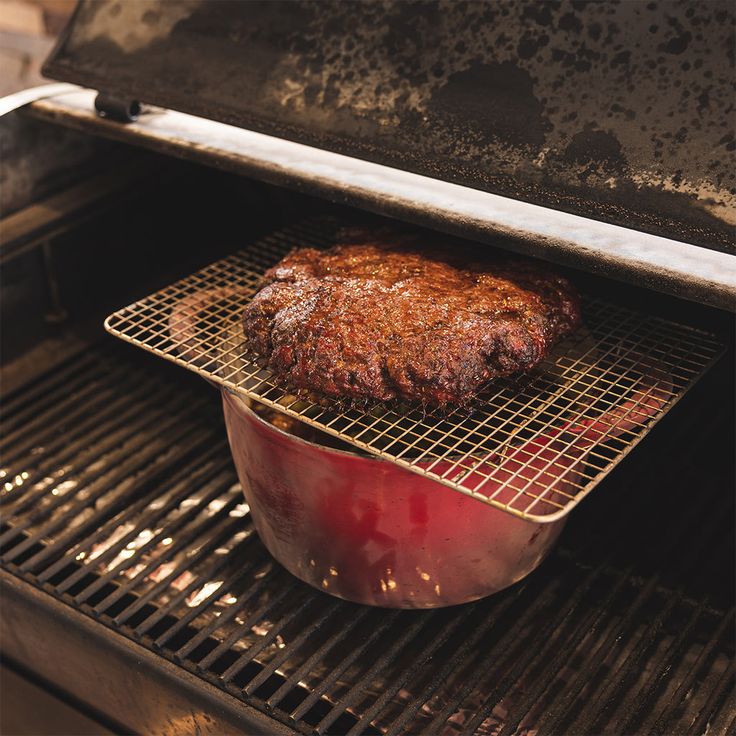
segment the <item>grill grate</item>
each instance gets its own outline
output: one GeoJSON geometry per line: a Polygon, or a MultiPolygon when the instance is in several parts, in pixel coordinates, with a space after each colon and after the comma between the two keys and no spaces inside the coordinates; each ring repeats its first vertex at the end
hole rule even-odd
{"type": "Polygon", "coordinates": [[[204,386],[191,389],[181,372],[119,352],[92,351],[4,403],[2,453],[0,557],[4,568],[303,733],[527,733],[699,733],[728,734],[733,725],[734,610],[732,593],[734,532],[732,504],[727,407],[722,396],[690,403],[687,419],[668,434],[651,437],[649,453],[633,460],[585,510],[571,520],[561,549],[525,581],[489,599],[461,607],[428,611],[389,611],[352,605],[308,588],[273,563],[256,536],[229,458],[217,404],[204,386]],[[635,519],[626,513],[627,503],[640,496],[641,511],[635,519]]]}
{"type": "Polygon", "coordinates": [[[450,414],[415,406],[393,407],[376,404],[359,407],[330,406],[291,394],[243,348],[240,324],[242,310],[257,289],[263,272],[296,245],[323,247],[335,242],[338,225],[333,222],[306,223],[269,236],[253,245],[111,315],[105,325],[112,334],[189,369],[243,395],[254,398],[367,451],[515,515],[541,522],[554,521],[569,512],[642,438],[654,422],[672,406],[718,357],[723,348],[712,335],[592,297],[584,298],[585,327],[563,342],[541,367],[526,377],[495,381],[471,413],[456,411],[450,414]]]}

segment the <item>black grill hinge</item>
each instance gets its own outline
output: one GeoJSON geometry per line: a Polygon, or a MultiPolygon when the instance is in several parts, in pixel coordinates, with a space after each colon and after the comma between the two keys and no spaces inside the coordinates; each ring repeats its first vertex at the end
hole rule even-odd
{"type": "Polygon", "coordinates": [[[95,100],[95,108],[99,116],[108,119],[123,123],[133,122],[137,120],[141,110],[140,102],[135,100],[110,94],[99,92],[95,100]]]}

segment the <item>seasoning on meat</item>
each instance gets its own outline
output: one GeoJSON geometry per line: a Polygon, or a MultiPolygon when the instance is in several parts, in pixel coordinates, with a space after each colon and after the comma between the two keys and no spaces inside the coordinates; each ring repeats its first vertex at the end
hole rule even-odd
{"type": "Polygon", "coordinates": [[[422,243],[411,237],[356,231],[345,237],[350,241],[323,251],[305,247],[294,251],[265,274],[263,285],[244,312],[243,324],[247,347],[266,359],[269,368],[289,385],[335,398],[418,401],[431,406],[466,405],[495,377],[527,371],[539,363],[559,339],[580,325],[579,298],[568,281],[539,264],[517,259],[472,259],[464,262],[457,249],[422,243]]]}

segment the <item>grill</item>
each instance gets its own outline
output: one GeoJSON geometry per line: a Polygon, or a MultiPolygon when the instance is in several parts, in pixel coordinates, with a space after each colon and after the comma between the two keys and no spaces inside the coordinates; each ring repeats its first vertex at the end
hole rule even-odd
{"type": "MultiPolygon", "coordinates": [[[[461,607],[424,612],[374,610],[340,601],[303,585],[273,563],[255,534],[223,440],[224,432],[207,387],[159,361],[112,344],[90,349],[6,399],[3,408],[2,569],[162,657],[300,733],[660,733],[732,733],[735,715],[730,700],[734,684],[733,497],[722,492],[733,484],[728,413],[722,394],[702,384],[627,463],[606,480],[605,489],[573,516],[562,548],[525,581],[490,599],[461,607]]],[[[729,366],[714,369],[713,386],[724,386],[729,366]]]]}
{"type": "MultiPolygon", "coordinates": [[[[733,304],[735,295],[731,89],[732,4],[726,3],[446,3],[224,3],[81,1],[43,69],[60,84],[1,100],[0,328],[0,732],[42,715],[48,731],[134,733],[241,734],[550,736],[600,734],[729,736],[736,731],[736,570],[733,304]],[[558,264],[583,294],[585,325],[528,376],[495,381],[469,411],[444,413],[413,405],[336,404],[292,393],[244,352],[238,316],[267,268],[296,246],[329,247],[345,224],[386,224],[386,218],[453,237],[458,248],[496,248],[558,264]],[[445,509],[422,516],[444,546],[409,541],[395,558],[443,602],[451,601],[448,581],[466,582],[453,553],[466,554],[472,578],[493,583],[497,536],[519,526],[519,559],[538,557],[490,597],[448,608],[381,609],[336,598],[354,579],[382,592],[365,601],[388,604],[400,567],[386,564],[390,580],[369,580],[361,523],[342,523],[338,512],[364,503],[346,488],[372,487],[373,474],[394,477],[445,509]],[[267,405],[275,424],[328,432],[323,449],[271,430],[234,393],[267,405]],[[326,499],[300,527],[278,501],[288,495],[305,502],[326,499]],[[285,441],[273,462],[249,424],[285,441]],[[302,552],[311,587],[282,567],[302,552]],[[265,520],[293,547],[292,558],[270,542],[265,520]],[[438,576],[410,556],[433,549],[438,576]],[[356,448],[352,458],[332,450],[336,436],[356,448]],[[235,455],[228,447],[220,404],[223,399],[235,455]],[[475,535],[485,551],[469,554],[475,535]]],[[[404,532],[399,497],[384,491],[376,517],[404,532]]]]}
{"type": "Polygon", "coordinates": [[[592,297],[583,300],[586,328],[561,343],[550,358],[528,378],[494,382],[472,413],[458,411],[448,414],[415,406],[396,408],[373,404],[362,407],[333,407],[295,396],[244,350],[240,320],[242,310],[256,290],[263,272],[296,245],[323,247],[334,244],[339,223],[323,222],[293,227],[273,235],[111,315],[105,324],[112,334],[196,372],[221,385],[276,408],[356,446],[477,499],[521,517],[542,522],[554,521],[569,512],[638,443],[657,418],[681,397],[723,351],[713,335],[592,297]]]}

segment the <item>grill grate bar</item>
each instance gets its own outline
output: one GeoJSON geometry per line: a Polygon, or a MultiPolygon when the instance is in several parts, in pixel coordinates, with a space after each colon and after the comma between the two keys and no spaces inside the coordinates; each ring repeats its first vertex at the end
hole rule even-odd
{"type": "MultiPolygon", "coordinates": [[[[633,686],[636,679],[633,675],[632,669],[643,662],[651,655],[657,644],[657,635],[661,633],[666,617],[682,599],[670,599],[667,604],[674,602],[670,610],[659,615],[656,621],[650,625],[645,637],[646,643],[638,642],[636,651],[630,658],[619,689],[621,692],[630,691],[627,706],[619,711],[620,717],[612,724],[619,733],[634,733],[633,726],[647,711],[652,713],[656,698],[656,693],[666,672],[684,655],[692,640],[690,638],[704,614],[708,601],[707,596],[697,604],[686,624],[679,630],[671,646],[662,658],[648,682],[635,691],[633,686]]],[[[606,713],[610,713],[614,702],[614,694],[601,706],[598,722],[606,713]]]]}
{"type": "MultiPolygon", "coordinates": [[[[124,625],[128,621],[139,611],[156,597],[168,588],[171,583],[196,564],[192,559],[184,559],[176,567],[136,601],[119,614],[113,618],[113,623],[118,626],[124,625]]],[[[221,510],[205,521],[211,521],[211,524],[205,524],[206,527],[221,525],[219,530],[198,550],[198,558],[203,559],[231,537],[242,523],[241,519],[237,518],[228,522],[226,520],[230,512],[234,509],[238,502],[239,498],[232,498],[221,510]]],[[[110,604],[106,600],[95,608],[101,611],[109,610],[110,604]]],[[[159,566],[164,559],[158,558],[159,566]]]]}
{"type": "MultiPolygon", "coordinates": [[[[164,606],[160,608],[135,628],[135,634],[142,637],[164,618],[179,607],[193,592],[202,587],[202,580],[213,581],[217,580],[230,563],[227,555],[220,555],[211,566],[202,571],[186,586],[164,606]]],[[[240,554],[252,546],[254,541],[252,529],[248,529],[249,535],[238,543],[232,549],[232,555],[240,554]]],[[[222,585],[215,589],[204,599],[203,603],[210,603],[215,600],[214,596],[223,596],[222,585]]]]}
{"type": "MultiPolygon", "coordinates": [[[[732,657],[728,667],[724,672],[715,688],[714,688],[695,721],[686,733],[701,734],[709,733],[708,724],[713,713],[720,709],[721,706],[717,706],[718,703],[729,698],[729,690],[732,697],[736,672],[736,661],[732,657]]],[[[723,730],[724,736],[730,732],[723,730]]]]}
{"type": "Polygon", "coordinates": [[[74,356],[65,363],[37,379],[30,387],[21,388],[13,396],[3,397],[0,407],[0,422],[3,427],[4,433],[16,429],[38,414],[38,402],[41,401],[47,405],[55,402],[60,395],[68,395],[86,382],[95,372],[99,372],[100,360],[97,356],[93,357],[82,353],[74,356]]]}
{"type": "MultiPolygon", "coordinates": [[[[203,487],[203,495],[200,503],[184,512],[181,516],[171,522],[138,549],[138,555],[144,555],[153,550],[166,538],[176,534],[205,510],[210,502],[222,495],[231,482],[229,477],[222,478],[221,474],[203,487]]],[[[99,578],[75,596],[75,603],[81,605],[106,586],[122,572],[128,569],[136,564],[136,560],[132,558],[117,565],[99,578]]],[[[184,549],[191,540],[184,538],[168,546],[165,552],[149,562],[141,572],[136,574],[135,578],[143,580],[173,556],[184,549]]],[[[119,593],[109,605],[113,604],[129,591],[126,585],[122,587],[119,593]]],[[[194,537],[201,527],[196,527],[192,532],[194,537]]],[[[212,525],[206,525],[207,518],[201,525],[205,529],[212,525]]]]}
{"type": "MultiPolygon", "coordinates": [[[[224,654],[229,651],[232,647],[242,636],[243,632],[247,631],[267,614],[271,610],[294,592],[288,585],[282,585],[280,589],[267,601],[249,615],[239,627],[220,643],[197,664],[203,669],[209,669],[224,654]]],[[[232,665],[237,668],[234,672],[230,667],[222,676],[225,683],[232,678],[240,668],[242,662],[238,661],[232,665]]],[[[284,580],[286,576],[280,575],[284,580]]]]}
{"type": "MultiPolygon", "coordinates": [[[[233,606],[219,617],[211,622],[189,641],[177,650],[176,657],[179,662],[188,658],[200,645],[213,636],[216,631],[236,618],[244,609],[244,605],[266,590],[270,582],[268,578],[264,575],[253,584],[244,592],[239,597],[240,606],[233,606]]],[[[208,663],[200,659],[196,665],[203,670],[207,668],[208,663]]],[[[225,652],[224,647],[218,655],[225,652]]],[[[204,658],[210,660],[209,656],[204,658]]]]}
{"type": "MultiPolygon", "coordinates": [[[[710,732],[717,735],[730,736],[736,731],[736,700],[733,696],[729,698],[728,694],[726,694],[719,708],[718,714],[714,720],[709,720],[708,723],[712,724],[710,732]]],[[[730,687],[732,692],[736,684],[736,676],[733,670],[729,679],[725,681],[724,689],[730,687]]]]}
{"type": "MultiPolygon", "coordinates": [[[[150,487],[167,469],[160,456],[163,449],[161,445],[148,446],[138,454],[134,451],[145,445],[146,439],[136,441],[134,448],[129,448],[119,453],[115,453],[117,462],[111,478],[100,478],[86,487],[88,493],[85,497],[70,505],[69,509],[42,526],[37,533],[46,536],[54,533],[78,517],[81,511],[97,501],[118,486],[125,487],[132,492],[140,488],[150,487]],[[142,479],[137,479],[135,475],[150,463],[155,468],[142,479]]],[[[123,500],[121,499],[98,512],[98,516],[80,524],[58,538],[44,549],[22,563],[21,568],[22,572],[29,572],[57,553],[64,554],[65,546],[95,526],[99,521],[116,512],[123,500]]],[[[201,441],[191,428],[177,428],[173,436],[176,441],[187,442],[175,450],[175,456],[181,460],[198,447],[201,441]]],[[[32,536],[3,556],[3,561],[11,561],[16,559],[34,544],[34,540],[32,536]]],[[[176,419],[159,425],[162,430],[176,424],[176,419]]]]}
{"type": "Polygon", "coordinates": [[[420,636],[423,630],[427,629],[429,625],[437,616],[437,610],[428,611],[425,615],[418,615],[415,621],[408,626],[402,635],[380,654],[372,665],[362,675],[361,681],[352,687],[320,722],[316,728],[317,733],[324,734],[335,721],[347,710],[354,706],[358,705],[368,686],[373,679],[389,665],[405,646],[420,636]]]}
{"type": "MultiPolygon", "coordinates": [[[[387,684],[383,692],[367,710],[363,713],[360,721],[348,732],[348,736],[355,736],[363,731],[402,688],[412,681],[432,659],[434,655],[457,631],[471,620],[477,612],[473,607],[466,607],[460,614],[442,628],[441,632],[434,638],[415,656],[411,666],[407,667],[390,685],[387,684]]],[[[346,699],[350,698],[349,694],[346,699]]]]}
{"type": "MultiPolygon", "coordinates": [[[[537,599],[527,602],[524,596],[514,601],[514,607],[522,609],[521,615],[513,618],[515,625],[508,632],[508,640],[514,640],[515,633],[523,630],[527,623],[536,617],[543,617],[544,610],[549,607],[556,596],[557,589],[563,587],[567,581],[561,578],[548,585],[541,594],[537,593],[537,599]]],[[[432,729],[439,727],[459,708],[461,703],[466,700],[477,686],[477,682],[469,681],[446,703],[444,708],[438,712],[430,727],[432,729]]],[[[605,569],[606,561],[604,561],[583,579],[566,602],[564,618],[571,615],[601,572],[605,569]]],[[[501,641],[488,654],[489,661],[499,661],[503,657],[513,660],[510,656],[511,642],[504,647],[501,641]]],[[[552,627],[546,627],[540,637],[548,646],[550,638],[549,634],[552,627]]],[[[459,671],[469,663],[465,660],[457,660],[455,670],[459,671]]],[[[508,670],[503,683],[517,679],[508,670]]],[[[568,577],[579,576],[579,570],[568,570],[568,577]]],[[[614,597],[613,592],[608,595],[609,600],[614,597]]],[[[542,645],[545,650],[550,647],[542,645]]],[[[505,670],[499,666],[500,672],[505,670]]],[[[496,690],[501,690],[501,684],[496,690]]],[[[471,655],[477,654],[471,651],[471,655]]]]}
{"type": "Polygon", "coordinates": [[[43,443],[47,438],[54,437],[58,428],[67,425],[72,426],[91,411],[118,395],[112,384],[125,376],[123,370],[119,368],[112,371],[109,382],[105,377],[93,374],[76,393],[64,392],[64,398],[57,403],[53,403],[34,414],[34,418],[24,423],[13,432],[3,434],[2,443],[5,464],[12,464],[36,446],[43,443]],[[20,444],[24,439],[26,444],[20,444]]]}
{"type": "MultiPolygon", "coordinates": [[[[639,668],[657,645],[657,637],[661,632],[667,619],[682,601],[683,593],[682,588],[670,596],[655,618],[649,622],[645,635],[638,640],[635,647],[630,651],[627,658],[614,670],[615,675],[596,695],[599,705],[595,719],[592,723],[595,730],[596,724],[600,725],[602,719],[609,717],[618,696],[635,683],[639,668]]],[[[670,657],[687,630],[694,627],[708,602],[708,598],[704,597],[692,611],[689,622],[679,630],[677,637],[670,646],[670,657]]],[[[702,562],[701,555],[708,543],[704,543],[698,549],[694,550],[689,572],[698,569],[702,562]]],[[[637,697],[622,716],[634,716],[634,703],[642,703],[637,697]]],[[[716,523],[707,527],[709,531],[715,531],[716,523]]],[[[718,538],[707,533],[709,539],[718,538]]],[[[710,518],[719,520],[711,514],[710,518]]],[[[637,693],[638,698],[643,694],[637,693]]]]}
{"type": "MultiPolygon", "coordinates": [[[[534,653],[529,651],[523,644],[522,632],[534,621],[538,620],[554,599],[558,590],[562,588],[563,580],[557,580],[546,587],[536,600],[532,601],[514,621],[504,636],[492,643],[486,654],[486,660],[496,664],[495,669],[498,674],[494,681],[494,686],[486,695],[484,702],[496,704],[498,697],[498,693],[515,682],[534,653]]],[[[451,715],[461,702],[477,688],[477,682],[467,682],[450,704],[437,715],[430,728],[441,722],[440,718],[444,716],[443,722],[451,715]]],[[[541,629],[535,627],[536,635],[546,643],[556,627],[546,619],[541,629]]],[[[572,602],[568,605],[569,610],[574,610],[577,599],[582,595],[582,591],[576,591],[572,602]]],[[[518,599],[516,607],[521,607],[522,599],[518,599]]],[[[477,726],[481,724],[486,716],[477,722],[477,726]]]]}
{"type": "MultiPolygon", "coordinates": [[[[154,643],[157,648],[165,647],[166,643],[188,626],[194,620],[206,610],[210,603],[210,599],[206,598],[197,606],[190,609],[186,615],[182,616],[170,627],[158,637],[154,643]]],[[[240,581],[244,579],[260,565],[264,564],[267,560],[263,549],[254,549],[249,560],[242,569],[239,576],[231,582],[231,589],[239,587],[240,581]]],[[[200,630],[196,636],[202,638],[191,649],[195,649],[197,645],[208,638],[219,628],[230,620],[231,608],[209,624],[206,628],[200,630]],[[203,636],[205,631],[209,632],[203,636]]],[[[175,653],[177,661],[182,661],[186,658],[182,651],[183,647],[179,647],[175,653]]],[[[243,543],[244,548],[248,542],[252,543],[256,541],[256,536],[250,535],[243,543]]],[[[245,596],[246,600],[251,597],[250,591],[245,596]]],[[[242,593],[238,599],[242,601],[244,597],[242,593]]]]}
{"type": "MultiPolygon", "coordinates": [[[[47,494],[47,489],[41,481],[56,468],[64,468],[73,458],[75,467],[81,467],[87,482],[101,476],[102,472],[84,472],[107,452],[148,426],[143,409],[146,409],[145,393],[132,392],[129,396],[105,405],[105,409],[100,411],[98,416],[91,418],[80,431],[61,436],[57,442],[50,443],[44,448],[46,459],[41,461],[31,472],[25,483],[27,490],[14,504],[13,513],[16,518],[35,505],[47,494]],[[122,411],[118,412],[119,407],[126,407],[122,411]],[[34,485],[40,486],[33,490],[34,485]]],[[[33,468],[32,462],[24,462],[22,467],[33,468]]],[[[166,398],[166,393],[162,391],[162,399],[166,398]]],[[[58,497],[59,506],[63,499],[58,497]]],[[[4,542],[0,536],[0,545],[4,542]]]]}
{"type": "MultiPolygon", "coordinates": [[[[312,669],[317,663],[323,661],[332,650],[345,641],[360,624],[368,617],[370,609],[366,607],[359,607],[351,618],[344,624],[342,628],[334,633],[313,652],[304,662],[279,688],[266,702],[268,706],[274,708],[280,705],[284,699],[312,669]]],[[[345,604],[341,604],[339,611],[343,610],[345,604]]]]}
{"type": "MultiPolygon", "coordinates": [[[[174,471],[162,487],[153,489],[151,494],[144,497],[124,511],[105,525],[101,525],[96,532],[85,540],[85,546],[91,551],[98,544],[108,539],[114,532],[116,528],[122,527],[142,510],[147,508],[153,499],[164,497],[171,493],[167,503],[154,510],[150,510],[130,531],[119,538],[117,542],[108,546],[102,553],[95,555],[94,559],[97,565],[102,565],[117,557],[123,549],[140,535],[145,529],[154,528],[156,524],[190,494],[192,485],[207,484],[217,475],[220,466],[212,461],[224,449],[218,444],[203,453],[199,461],[199,466],[181,468],[179,471],[174,471]]],[[[77,584],[89,571],[83,566],[55,587],[61,595],[77,584]]],[[[53,577],[63,566],[63,558],[38,577],[44,583],[53,577]]],[[[227,483],[223,481],[223,486],[218,487],[212,497],[216,497],[227,483]]],[[[70,556],[78,551],[80,547],[70,550],[70,556]]],[[[139,551],[146,552],[144,545],[139,547],[139,551]]]]}
{"type": "Polygon", "coordinates": [[[512,514],[540,522],[557,520],[578,503],[628,452],[716,359],[723,348],[709,334],[593,298],[585,299],[585,318],[588,328],[571,337],[530,378],[497,380],[472,415],[456,411],[448,414],[412,407],[396,411],[378,404],[364,409],[320,406],[304,398],[291,398],[244,350],[240,324],[241,312],[257,288],[262,271],[295,245],[304,245],[304,232],[311,232],[311,245],[324,246],[335,242],[337,223],[313,223],[309,229],[289,229],[265,239],[111,315],[105,323],[110,333],[204,376],[217,383],[295,417],[356,446],[512,514]]]}
{"type": "Polygon", "coordinates": [[[325,602],[325,609],[320,616],[306,627],[297,635],[290,640],[288,649],[285,649],[278,655],[257,675],[242,689],[248,694],[253,693],[285,662],[297,652],[304,643],[317,632],[321,630],[328,622],[344,610],[344,604],[332,599],[325,602]]]}
{"type": "MultiPolygon", "coordinates": [[[[283,616],[277,624],[271,627],[270,631],[256,644],[250,647],[247,656],[242,656],[223,672],[222,677],[223,681],[227,683],[233,680],[253,658],[255,658],[281,634],[285,628],[310,608],[317,607],[321,604],[320,600],[310,595],[306,595],[300,604],[288,614],[283,616]]],[[[254,623],[279,604],[282,600],[286,598],[289,592],[288,586],[284,585],[283,596],[269,602],[268,608],[259,616],[252,614],[251,619],[254,623]]],[[[249,694],[253,693],[252,682],[243,691],[249,694]]],[[[249,626],[247,620],[243,627],[249,626]]],[[[291,594],[295,594],[292,589],[291,594]]]]}
{"type": "Polygon", "coordinates": [[[371,634],[360,644],[351,649],[335,666],[301,703],[292,711],[291,715],[294,720],[301,720],[304,716],[326,692],[330,690],[351,664],[366,652],[388,632],[398,617],[399,613],[395,610],[390,610],[378,624],[371,634]]]}
{"type": "MultiPolygon", "coordinates": [[[[545,638],[545,643],[533,661],[525,661],[523,668],[519,668],[518,672],[522,673],[531,669],[535,663],[543,663],[547,654],[557,665],[554,669],[551,663],[547,665],[533,683],[542,683],[537,692],[542,695],[546,690],[544,683],[551,684],[556,673],[569,655],[569,650],[575,650],[590,632],[595,631],[602,618],[599,614],[623,595],[634,566],[629,566],[618,574],[615,581],[606,595],[600,602],[599,608],[591,615],[581,614],[580,609],[584,596],[576,596],[573,605],[569,606],[570,615],[577,613],[578,619],[570,629],[560,631],[558,637],[545,638]],[[565,657],[554,644],[564,638],[566,644],[565,657]],[[563,635],[569,632],[568,637],[563,635]]],[[[593,569],[582,583],[583,593],[590,595],[591,589],[606,569],[611,559],[608,555],[602,564],[593,569]]],[[[531,707],[530,697],[522,701],[518,709],[519,714],[525,713],[523,706],[531,707]]],[[[513,679],[509,677],[509,682],[513,679]]]]}
{"type": "MultiPolygon", "coordinates": [[[[112,517],[106,520],[89,536],[85,537],[83,544],[92,552],[96,544],[103,542],[114,532],[109,531],[111,527],[122,528],[126,518],[136,514],[145,509],[150,502],[150,494],[152,489],[148,488],[146,493],[133,504],[125,508],[112,517]]],[[[75,558],[79,555],[80,544],[70,546],[69,552],[37,576],[43,584],[50,580],[75,558]]],[[[94,557],[95,562],[99,565],[119,555],[131,539],[130,535],[125,535],[121,540],[110,546],[101,554],[94,557]]],[[[70,580],[56,587],[58,591],[62,592],[72,586],[76,581],[70,580]]],[[[138,525],[140,529],[150,528],[153,516],[147,516],[145,520],[138,525]]],[[[76,573],[81,577],[85,575],[84,568],[76,573]]],[[[200,437],[198,438],[195,447],[199,446],[200,437]]]]}
{"type": "MultiPolygon", "coordinates": [[[[462,669],[467,663],[469,657],[476,653],[475,648],[487,635],[509,609],[514,606],[524,590],[524,585],[519,585],[507,593],[503,593],[504,599],[499,605],[494,607],[490,614],[484,612],[482,623],[471,630],[470,634],[466,637],[451,658],[446,661],[436,672],[425,686],[421,692],[417,693],[411,705],[407,705],[403,710],[402,715],[395,719],[385,736],[398,736],[421,708],[426,703],[442,684],[446,682],[454,671],[462,669]]],[[[450,710],[448,716],[454,711],[450,710]]]]}
{"type": "MultiPolygon", "coordinates": [[[[105,457],[120,464],[110,479],[104,476],[110,472],[108,466],[91,469],[94,465],[89,466],[76,476],[73,497],[85,491],[86,495],[72,503],[65,513],[61,510],[70,502],[69,494],[59,494],[46,506],[39,509],[38,514],[24,520],[15,525],[0,538],[3,544],[34,524],[38,521],[37,517],[50,517],[49,521],[37,529],[36,536],[49,536],[73,519],[88,505],[107,493],[117,483],[123,482],[128,478],[127,471],[135,471],[141,463],[154,456],[149,451],[143,461],[136,453],[145,446],[145,438],[138,437],[136,432],[126,427],[110,447],[118,445],[122,442],[126,443],[123,448],[108,452],[105,457]]],[[[33,539],[29,538],[3,555],[3,560],[12,561],[34,544],[33,539]]],[[[33,495],[32,500],[41,500],[46,489],[39,489],[38,493],[33,495]]],[[[146,426],[142,424],[138,428],[140,432],[146,426]]]]}
{"type": "Polygon", "coordinates": [[[736,732],[736,714],[733,709],[730,710],[724,707],[721,711],[719,720],[713,725],[713,734],[722,734],[722,736],[729,736],[735,732],[736,732]]]}
{"type": "MultiPolygon", "coordinates": [[[[646,717],[647,713],[657,713],[653,706],[666,676],[684,656],[693,639],[695,628],[709,607],[709,597],[706,595],[695,603],[687,623],[676,628],[676,635],[656,668],[645,683],[636,692],[632,691],[628,701],[620,711],[620,716],[615,725],[616,729],[623,733],[633,732],[635,724],[646,717]]],[[[662,628],[668,609],[672,610],[685,599],[685,588],[681,587],[671,596],[654,621],[650,623],[647,635],[637,643],[637,647],[631,654],[626,670],[619,674],[620,688],[623,692],[623,683],[627,677],[632,684],[635,680],[636,668],[642,660],[653,652],[656,646],[655,634],[662,628]]],[[[721,554],[714,555],[717,559],[728,553],[729,540],[727,533],[714,535],[714,539],[720,539],[721,554]]],[[[707,562],[701,558],[700,564],[693,564],[690,571],[695,575],[707,562]]],[[[609,713],[612,708],[612,698],[607,702],[609,713]]],[[[720,637],[720,633],[712,634],[711,639],[720,637]]]]}
{"type": "MultiPolygon", "coordinates": [[[[708,662],[712,657],[725,632],[732,631],[736,623],[736,609],[732,609],[723,617],[707,644],[699,654],[697,659],[688,670],[685,676],[671,696],[665,706],[659,714],[654,714],[656,718],[655,722],[651,724],[652,717],[642,725],[642,732],[664,736],[670,729],[670,723],[676,710],[691,689],[698,674],[705,669],[708,662]]],[[[666,670],[662,669],[655,677],[652,687],[658,687],[666,674],[666,670]]]]}
{"type": "MultiPolygon", "coordinates": [[[[604,617],[600,613],[605,606],[610,606],[623,594],[632,568],[628,568],[619,575],[613,588],[601,602],[601,608],[592,616],[588,618],[583,618],[578,622],[569,639],[565,638],[566,650],[568,645],[574,651],[588,635],[598,631],[604,617]]],[[[499,734],[513,734],[528,711],[523,709],[532,705],[531,698],[529,696],[520,702],[517,711],[518,715],[505,723],[499,734]]],[[[633,605],[637,606],[632,609],[632,613],[636,614],[656,588],[654,582],[633,605]]],[[[594,663],[605,657],[607,650],[604,644],[597,644],[595,650],[590,650],[590,661],[594,663]]],[[[484,705],[483,709],[479,715],[483,718],[473,720],[472,725],[476,725],[475,720],[481,722],[491,714],[496,701],[489,699],[484,705]]],[[[553,677],[554,671],[550,664],[537,678],[538,682],[551,684],[551,679],[544,680],[545,676],[553,677]]],[[[590,681],[592,667],[587,667],[586,672],[587,678],[579,684],[581,688],[590,681]]],[[[565,661],[559,654],[554,657],[556,662],[565,661]]],[[[547,689],[543,686],[537,694],[543,695],[547,689]]],[[[545,651],[549,651],[550,647],[545,647],[545,651]]],[[[540,653],[539,659],[543,658],[540,653]]]]}
{"type": "MultiPolygon", "coordinates": [[[[638,622],[638,614],[655,591],[660,582],[661,574],[655,573],[640,590],[634,600],[627,606],[625,620],[609,632],[599,643],[595,652],[590,652],[593,663],[610,651],[615,639],[620,637],[624,631],[631,632],[638,622]]],[[[578,696],[591,677],[590,669],[579,672],[568,684],[565,692],[559,693],[545,718],[545,722],[550,721],[547,726],[553,734],[566,727],[562,720],[571,708],[578,703],[578,696]]],[[[675,548],[678,540],[694,522],[709,522],[714,517],[709,513],[707,501],[706,500],[693,510],[694,516],[680,517],[679,524],[669,536],[668,545],[656,548],[660,554],[656,555],[660,564],[664,563],[675,548]]],[[[577,710],[574,714],[576,723],[587,722],[586,716],[600,698],[592,696],[588,704],[577,710]]],[[[596,611],[593,621],[587,625],[581,624],[581,631],[594,631],[604,616],[605,606],[596,611]]],[[[710,537],[704,535],[700,537],[702,543],[700,549],[709,542],[710,537]]],[[[658,627],[659,616],[651,626],[658,627]]],[[[576,642],[582,641],[582,635],[576,642]]],[[[515,721],[513,725],[519,724],[515,721]]]]}

